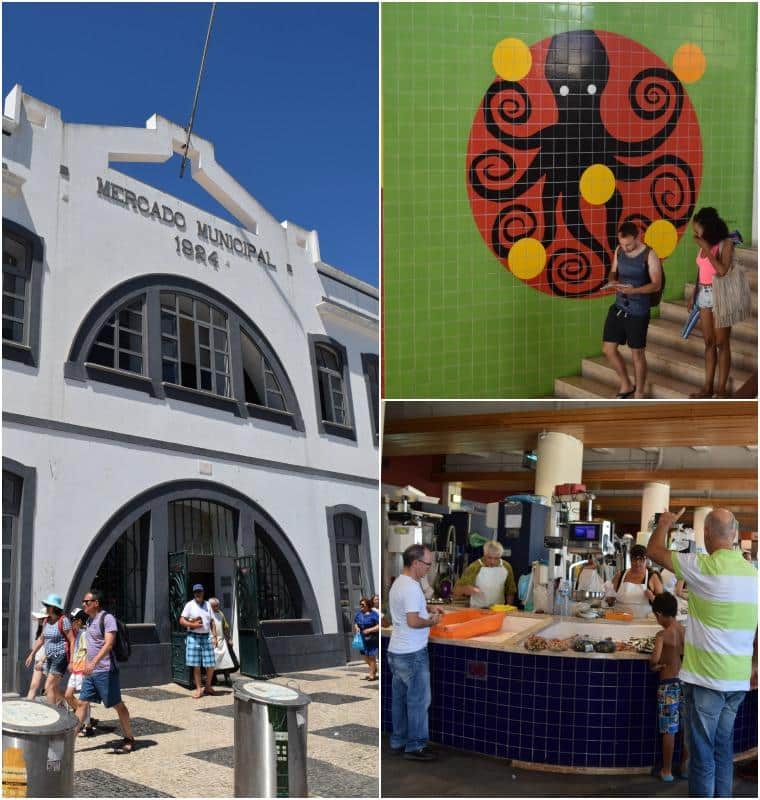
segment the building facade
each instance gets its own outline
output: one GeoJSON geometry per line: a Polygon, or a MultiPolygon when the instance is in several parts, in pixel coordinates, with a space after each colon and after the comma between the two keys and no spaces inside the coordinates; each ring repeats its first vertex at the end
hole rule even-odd
{"type": "Polygon", "coordinates": [[[194,582],[204,583],[231,622],[243,673],[257,675],[345,663],[350,651],[350,623],[360,595],[375,592],[378,536],[378,297],[376,289],[321,261],[317,233],[275,219],[215,161],[213,145],[194,135],[188,153],[193,178],[240,223],[240,228],[118,171],[119,162],[164,162],[184,149],[183,128],[155,115],[141,129],[64,123],[59,110],[24,93],[17,85],[5,100],[3,126],[3,691],[23,691],[30,677],[22,664],[34,636],[30,614],[50,591],[62,595],[69,611],[91,586],[105,591],[106,603],[129,627],[134,653],[122,668],[125,686],[185,682],[184,639],[176,620],[194,582]]]}

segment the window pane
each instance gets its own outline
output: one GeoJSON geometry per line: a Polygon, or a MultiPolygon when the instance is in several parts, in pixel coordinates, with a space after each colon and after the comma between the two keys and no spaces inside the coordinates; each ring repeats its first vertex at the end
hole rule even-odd
{"type": "Polygon", "coordinates": [[[106,344],[112,346],[114,345],[114,325],[109,323],[102,327],[98,334],[96,341],[102,344],[106,344]]]}
{"type": "Polygon", "coordinates": [[[12,341],[19,343],[23,343],[23,327],[22,323],[14,322],[4,319],[3,320],[3,338],[12,341]]]}
{"type": "Polygon", "coordinates": [[[326,421],[334,421],[328,383],[328,375],[324,372],[319,372],[318,380],[320,399],[320,403],[322,415],[322,419],[326,421]]]}
{"type": "Polygon", "coordinates": [[[141,374],[142,372],[142,357],[123,352],[119,352],[119,368],[125,370],[141,374]]]}
{"type": "Polygon", "coordinates": [[[88,358],[90,362],[104,366],[113,368],[115,360],[114,350],[105,346],[97,344],[94,344],[91,349],[88,358]]]}
{"type": "Polygon", "coordinates": [[[261,353],[252,340],[245,332],[241,329],[241,350],[242,354],[246,402],[259,405],[265,405],[265,388],[263,380],[263,359],[261,353]]]}
{"type": "Polygon", "coordinates": [[[200,374],[201,380],[201,389],[208,391],[212,391],[212,373],[209,371],[201,370],[200,374]]]}
{"type": "Polygon", "coordinates": [[[354,544],[349,544],[349,557],[352,563],[359,563],[359,552],[358,545],[354,544]]]}
{"type": "Polygon", "coordinates": [[[360,567],[352,566],[351,568],[352,582],[355,587],[361,587],[361,571],[360,567]]]}
{"type": "Polygon", "coordinates": [[[4,580],[9,580],[10,576],[12,556],[12,553],[10,545],[8,546],[3,546],[2,553],[2,573],[4,577],[4,580]]]}
{"type": "Polygon", "coordinates": [[[222,327],[226,328],[226,316],[215,308],[212,308],[213,318],[213,322],[215,326],[222,327]]]}
{"type": "Polygon", "coordinates": [[[210,321],[210,310],[208,305],[199,301],[196,301],[196,318],[201,321],[208,322],[210,321]]]}
{"type": "Polygon", "coordinates": [[[161,309],[169,309],[173,311],[176,309],[176,295],[173,293],[168,293],[162,292],[160,296],[161,309]]]}
{"type": "Polygon", "coordinates": [[[24,278],[4,270],[3,275],[3,291],[18,295],[25,296],[25,286],[26,282],[24,278]]]}
{"type": "Polygon", "coordinates": [[[172,339],[168,339],[164,337],[162,340],[162,356],[167,356],[176,360],[177,356],[177,344],[176,340],[172,339]]]}
{"type": "Polygon", "coordinates": [[[272,392],[267,392],[267,406],[274,409],[285,411],[287,410],[284,400],[283,396],[280,394],[272,392]]]}
{"type": "Polygon", "coordinates": [[[142,353],[142,335],[131,333],[126,331],[120,330],[119,337],[119,348],[129,350],[139,353],[142,353]]]}
{"type": "Polygon", "coordinates": [[[210,368],[211,364],[210,350],[202,347],[199,349],[200,367],[210,368]]]}
{"type": "Polygon", "coordinates": [[[201,325],[199,325],[197,329],[198,330],[199,344],[203,346],[210,347],[210,335],[209,329],[201,325]]]}
{"type": "Polygon", "coordinates": [[[166,313],[162,313],[161,318],[161,333],[173,336],[177,336],[177,320],[175,316],[166,313]]]}
{"type": "Polygon", "coordinates": [[[3,315],[13,317],[22,320],[24,319],[24,314],[25,304],[23,300],[4,295],[3,296],[3,315]]]}
{"type": "Polygon", "coordinates": [[[220,372],[227,373],[228,371],[228,358],[224,353],[215,352],[215,369],[220,372]]]}
{"type": "Polygon", "coordinates": [[[193,316],[193,299],[184,295],[179,295],[179,309],[180,313],[189,316],[193,316]]]}
{"type": "Polygon", "coordinates": [[[340,363],[336,353],[332,350],[328,348],[318,346],[317,350],[318,362],[323,366],[336,371],[340,371],[340,363]]]}
{"type": "Polygon", "coordinates": [[[122,328],[127,328],[138,332],[142,332],[142,315],[126,309],[122,309],[118,315],[119,326],[122,328]]]}
{"type": "Polygon", "coordinates": [[[186,387],[197,388],[196,362],[194,332],[194,322],[190,319],[180,318],[180,343],[181,365],[181,384],[186,387]]]}
{"type": "Polygon", "coordinates": [[[215,349],[223,352],[227,352],[227,336],[226,331],[223,331],[215,329],[214,332],[214,345],[215,349]]]}
{"type": "Polygon", "coordinates": [[[162,368],[162,380],[166,382],[177,384],[178,383],[177,376],[177,365],[173,362],[163,361],[162,368]]]}
{"type": "Polygon", "coordinates": [[[228,377],[224,374],[220,373],[216,373],[216,377],[217,393],[222,396],[230,396],[229,383],[228,377]]]}

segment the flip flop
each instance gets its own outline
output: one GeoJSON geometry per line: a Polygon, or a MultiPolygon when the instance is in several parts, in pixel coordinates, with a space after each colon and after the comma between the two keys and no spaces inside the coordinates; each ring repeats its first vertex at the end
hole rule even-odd
{"type": "Polygon", "coordinates": [[[621,392],[616,395],[616,398],[621,399],[627,399],[631,397],[635,392],[636,391],[636,387],[634,386],[630,391],[626,392],[621,392]]]}
{"type": "Polygon", "coordinates": [[[213,688],[207,688],[204,690],[204,694],[214,696],[218,695],[220,693],[216,692],[213,688]]]}
{"type": "Polygon", "coordinates": [[[674,777],[671,773],[671,775],[665,776],[661,775],[659,776],[661,781],[667,783],[673,782],[674,781],[674,777]]]}
{"type": "Polygon", "coordinates": [[[203,691],[201,690],[197,690],[197,689],[193,691],[192,696],[193,698],[198,699],[203,696],[203,691]]]}

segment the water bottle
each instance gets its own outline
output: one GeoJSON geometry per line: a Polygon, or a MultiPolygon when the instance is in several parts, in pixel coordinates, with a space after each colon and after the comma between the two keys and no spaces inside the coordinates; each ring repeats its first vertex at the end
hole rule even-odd
{"type": "Polygon", "coordinates": [[[570,595],[571,585],[569,580],[564,579],[559,582],[558,593],[559,597],[555,613],[561,616],[569,616],[570,608],[570,595]]]}

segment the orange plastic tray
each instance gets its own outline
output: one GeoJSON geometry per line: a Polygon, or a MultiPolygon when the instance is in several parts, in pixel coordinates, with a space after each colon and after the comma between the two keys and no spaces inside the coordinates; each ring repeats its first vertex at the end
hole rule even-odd
{"type": "Polygon", "coordinates": [[[440,623],[431,629],[430,635],[438,638],[465,639],[498,631],[501,628],[506,612],[493,612],[486,610],[473,609],[464,611],[447,613],[444,618],[445,622],[440,623]]]}
{"type": "Polygon", "coordinates": [[[604,614],[604,618],[608,620],[617,621],[633,621],[633,616],[630,612],[610,610],[606,610],[604,614]]]}

